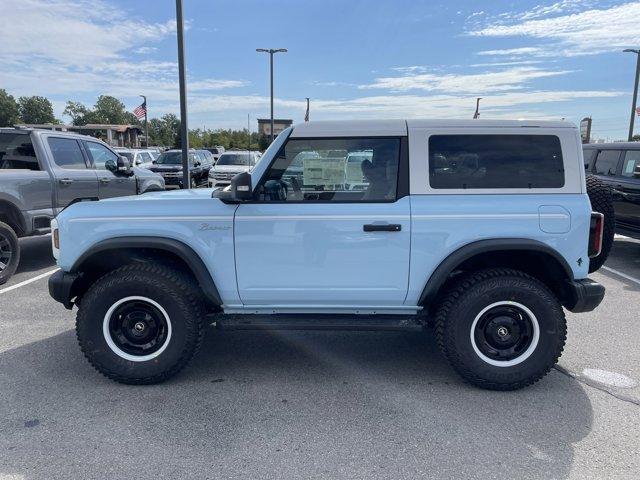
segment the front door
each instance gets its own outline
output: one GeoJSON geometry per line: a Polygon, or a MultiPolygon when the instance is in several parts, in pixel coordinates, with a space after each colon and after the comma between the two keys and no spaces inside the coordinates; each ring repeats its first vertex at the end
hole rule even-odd
{"type": "Polygon", "coordinates": [[[84,145],[91,161],[96,170],[99,183],[99,198],[102,199],[136,194],[136,179],[134,175],[129,176],[118,173],[114,173],[106,169],[105,165],[107,161],[117,162],[118,155],[101,143],[90,141],[83,141],[84,145]]]}
{"type": "Polygon", "coordinates": [[[57,204],[57,208],[64,208],[72,203],[83,200],[90,199],[98,199],[98,180],[95,172],[83,154],[79,140],[71,137],[64,137],[48,136],[47,144],[52,162],[51,167],[56,183],[55,187],[57,204]]]}
{"type": "Polygon", "coordinates": [[[333,307],[401,306],[406,298],[409,272],[410,218],[408,183],[400,178],[406,174],[406,140],[399,138],[300,139],[290,138],[255,189],[255,201],[239,205],[235,217],[236,266],[239,294],[244,305],[303,306],[310,308],[317,306],[319,311],[333,307]],[[347,159],[361,158],[358,163],[347,159]]]}

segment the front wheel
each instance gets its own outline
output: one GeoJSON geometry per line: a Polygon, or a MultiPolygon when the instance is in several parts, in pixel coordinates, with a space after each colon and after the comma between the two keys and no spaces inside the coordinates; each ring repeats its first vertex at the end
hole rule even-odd
{"type": "Polygon", "coordinates": [[[204,306],[199,292],[189,277],[175,270],[161,265],[145,264],[131,264],[112,271],[101,278],[90,288],[81,300],[76,322],[77,338],[84,354],[92,365],[100,372],[109,378],[125,384],[150,384],[162,382],[179,372],[196,353],[202,342],[204,331],[204,306]]]}
{"type": "Polygon", "coordinates": [[[19,244],[17,236],[13,229],[4,222],[0,222],[0,285],[5,284],[15,272],[19,264],[20,252],[19,244]]]}
{"type": "Polygon", "coordinates": [[[452,366],[466,381],[483,388],[494,390],[515,390],[532,384],[547,374],[561,355],[566,337],[566,322],[560,302],[543,283],[519,271],[508,269],[490,269],[469,274],[457,282],[446,294],[436,314],[436,333],[440,348],[452,366]]]}

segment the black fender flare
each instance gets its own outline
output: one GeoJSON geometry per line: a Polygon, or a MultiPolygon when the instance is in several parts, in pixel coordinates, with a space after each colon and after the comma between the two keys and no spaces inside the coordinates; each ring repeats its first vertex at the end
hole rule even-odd
{"type": "Polygon", "coordinates": [[[184,261],[198,282],[207,300],[217,306],[222,306],[222,301],[213,279],[202,259],[191,247],[181,241],[169,238],[149,236],[128,236],[108,239],[98,242],[86,251],[76,260],[71,268],[70,273],[79,273],[79,269],[86,260],[92,256],[98,253],[110,250],[127,249],[154,249],[167,251],[174,254],[184,261]]]}
{"type": "Polygon", "coordinates": [[[439,291],[454,270],[465,261],[477,255],[490,252],[507,251],[532,251],[547,254],[555,259],[563,269],[568,280],[573,280],[573,271],[564,257],[556,250],[544,243],[536,240],[517,238],[505,238],[503,239],[489,239],[476,241],[465,245],[452,252],[435,269],[428,280],[419,298],[418,305],[427,306],[435,299],[439,291]]]}

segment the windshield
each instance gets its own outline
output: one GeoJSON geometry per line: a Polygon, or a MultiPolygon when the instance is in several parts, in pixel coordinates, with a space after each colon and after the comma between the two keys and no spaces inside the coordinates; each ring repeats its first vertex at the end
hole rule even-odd
{"type": "Polygon", "coordinates": [[[181,152],[165,152],[160,155],[156,161],[156,164],[163,165],[181,165],[182,163],[181,152]]]}
{"type": "Polygon", "coordinates": [[[226,153],[221,155],[216,165],[236,165],[251,166],[251,155],[246,153],[226,153]]]}

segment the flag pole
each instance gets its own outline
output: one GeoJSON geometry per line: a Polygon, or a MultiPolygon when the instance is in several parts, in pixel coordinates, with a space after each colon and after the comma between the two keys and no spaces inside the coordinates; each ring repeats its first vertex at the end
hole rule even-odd
{"type": "Polygon", "coordinates": [[[310,107],[310,99],[309,97],[305,97],[306,99],[306,107],[305,122],[307,122],[309,121],[310,111],[309,113],[310,107]]]}
{"type": "Polygon", "coordinates": [[[148,126],[147,107],[147,100],[146,96],[142,95],[140,95],[143,99],[144,110],[145,116],[145,145],[147,149],[149,146],[148,126]]]}

